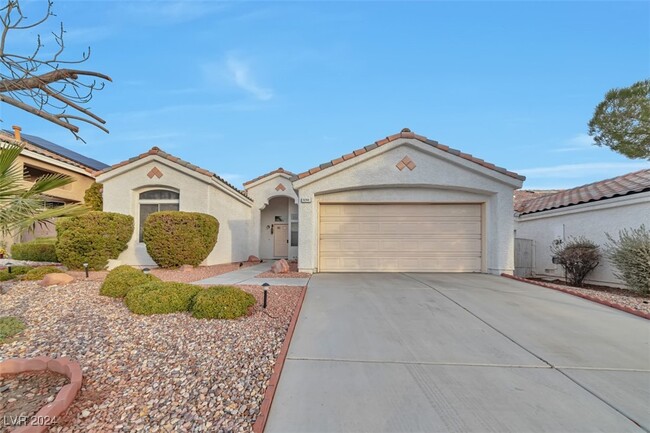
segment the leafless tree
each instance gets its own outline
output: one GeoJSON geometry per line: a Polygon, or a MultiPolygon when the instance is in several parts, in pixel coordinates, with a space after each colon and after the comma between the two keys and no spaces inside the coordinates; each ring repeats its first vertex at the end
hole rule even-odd
{"type": "Polygon", "coordinates": [[[8,41],[15,32],[28,31],[46,22],[50,17],[55,16],[52,9],[53,1],[48,0],[46,11],[40,19],[30,21],[21,8],[20,0],[0,0],[5,5],[0,8],[1,33],[0,38],[0,101],[34,114],[69,130],[79,139],[84,140],[78,135],[79,127],[75,123],[84,122],[92,125],[106,132],[105,121],[85,107],[91,100],[95,91],[103,89],[106,81],[112,81],[110,76],[97,72],[75,69],[73,67],[86,61],[90,55],[90,48],[82,54],[81,59],[69,60],[63,57],[64,47],[64,30],[62,22],[57,32],[52,32],[57,48],[53,54],[44,54],[40,33],[37,37],[35,49],[26,55],[11,52],[8,48],[8,41]]]}

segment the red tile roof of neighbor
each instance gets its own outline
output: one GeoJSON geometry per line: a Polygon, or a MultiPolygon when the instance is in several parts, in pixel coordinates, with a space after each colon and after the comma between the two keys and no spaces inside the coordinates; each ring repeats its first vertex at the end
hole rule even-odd
{"type": "Polygon", "coordinates": [[[213,178],[217,180],[242,196],[249,200],[252,200],[245,193],[214,173],[208,170],[199,167],[163,151],[155,146],[146,152],[126,160],[94,173],[95,177],[144,158],[150,156],[158,156],[201,174],[213,178]]]}
{"type": "Polygon", "coordinates": [[[244,182],[243,185],[247,185],[255,182],[264,178],[272,175],[277,173],[286,174],[292,177],[296,175],[294,173],[284,169],[281,166],[277,169],[257,177],[251,180],[244,182]]]}
{"type": "Polygon", "coordinates": [[[473,156],[439,143],[426,137],[413,133],[408,128],[404,128],[400,133],[392,135],[359,149],[304,172],[297,175],[294,179],[301,179],[348,160],[401,138],[407,138],[416,139],[435,148],[472,162],[510,177],[521,180],[525,180],[525,177],[517,174],[473,156]]]}
{"type": "Polygon", "coordinates": [[[514,210],[519,211],[523,210],[523,206],[527,201],[547,195],[557,193],[564,190],[553,189],[555,190],[514,190],[514,210]]]}
{"type": "Polygon", "coordinates": [[[620,176],[566,190],[525,201],[518,212],[522,215],[554,209],[612,198],[632,194],[650,191],[650,169],[646,169],[630,173],[620,176]]]}

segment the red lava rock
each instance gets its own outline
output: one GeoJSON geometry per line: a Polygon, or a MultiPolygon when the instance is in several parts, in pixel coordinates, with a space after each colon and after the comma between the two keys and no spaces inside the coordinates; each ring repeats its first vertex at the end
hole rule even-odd
{"type": "Polygon", "coordinates": [[[285,259],[281,259],[273,264],[271,268],[272,273],[281,274],[286,273],[290,271],[290,267],[288,263],[285,259]]]}
{"type": "Polygon", "coordinates": [[[260,263],[261,261],[262,260],[258,257],[253,255],[250,255],[247,260],[249,262],[256,263],[260,263]]]}
{"type": "Polygon", "coordinates": [[[54,285],[64,285],[74,281],[73,277],[64,273],[53,273],[51,274],[47,274],[43,279],[40,284],[40,285],[44,287],[54,285]]]}

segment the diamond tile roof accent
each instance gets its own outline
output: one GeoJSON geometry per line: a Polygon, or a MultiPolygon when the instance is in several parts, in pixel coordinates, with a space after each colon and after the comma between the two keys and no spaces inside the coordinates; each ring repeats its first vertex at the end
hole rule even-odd
{"type": "Polygon", "coordinates": [[[286,189],[286,188],[283,184],[279,183],[281,184],[278,184],[275,188],[276,191],[285,191],[286,189]]]}
{"type": "Polygon", "coordinates": [[[295,173],[289,171],[284,169],[280,166],[279,168],[270,172],[266,173],[251,180],[244,182],[243,185],[245,186],[249,184],[253,183],[264,178],[272,175],[277,173],[286,174],[292,177],[295,176],[295,173]]]}
{"type": "Polygon", "coordinates": [[[157,156],[180,165],[191,170],[217,180],[237,193],[248,200],[253,201],[246,194],[213,172],[199,167],[181,159],[165,152],[154,145],[150,150],[146,152],[126,160],[94,173],[95,177],[140,160],[149,156],[157,156]]]}
{"type": "Polygon", "coordinates": [[[301,173],[294,177],[294,180],[302,179],[306,177],[370,151],[401,138],[416,139],[437,149],[454,155],[505,175],[523,181],[526,177],[517,174],[473,156],[439,143],[424,136],[413,133],[410,129],[404,128],[400,133],[394,134],[350,153],[301,173]]]}
{"type": "Polygon", "coordinates": [[[645,169],[639,171],[577,187],[525,201],[521,206],[518,214],[523,215],[571,206],[580,204],[613,198],[648,191],[650,191],[650,169],[645,169]]]}
{"type": "Polygon", "coordinates": [[[147,175],[150,179],[154,177],[154,176],[158,178],[159,180],[163,175],[163,173],[156,167],[155,167],[151,169],[147,175]]]}

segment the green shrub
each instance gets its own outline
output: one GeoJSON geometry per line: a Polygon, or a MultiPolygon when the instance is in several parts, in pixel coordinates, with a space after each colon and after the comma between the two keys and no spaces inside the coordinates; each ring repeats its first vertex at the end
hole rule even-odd
{"type": "Polygon", "coordinates": [[[110,271],[106,277],[100,289],[100,294],[106,296],[118,298],[124,298],[130,289],[147,283],[160,281],[158,278],[150,274],[145,274],[140,270],[134,268],[127,265],[122,265],[110,271]]]}
{"type": "Polygon", "coordinates": [[[0,344],[5,342],[8,339],[24,330],[26,326],[21,320],[15,317],[7,316],[9,317],[0,317],[0,344]]]}
{"type": "Polygon", "coordinates": [[[581,287],[586,276],[594,269],[598,266],[601,256],[599,246],[593,242],[583,237],[571,238],[565,243],[555,245],[550,248],[557,261],[564,268],[567,276],[567,282],[571,285],[577,287],[581,287]]]}
{"type": "Polygon", "coordinates": [[[91,210],[96,211],[103,211],[103,185],[95,182],[85,191],[84,196],[84,202],[91,210]]]}
{"type": "Polygon", "coordinates": [[[58,262],[55,246],[56,238],[52,237],[53,238],[38,238],[28,242],[14,244],[11,248],[12,258],[16,260],[41,261],[46,262],[58,262]]]}
{"type": "Polygon", "coordinates": [[[624,229],[619,231],[618,240],[607,234],[608,242],[606,246],[606,256],[618,271],[615,275],[623,281],[631,289],[644,294],[650,294],[650,232],[643,224],[639,228],[633,229],[624,229]]]}
{"type": "Polygon", "coordinates": [[[56,224],[57,228],[56,254],[60,261],[70,269],[83,269],[83,263],[88,263],[91,270],[99,270],[104,269],[110,259],[116,259],[122,251],[126,249],[128,242],[133,234],[133,220],[131,216],[115,213],[93,211],[81,216],[59,219],[56,224]]]}
{"type": "Polygon", "coordinates": [[[32,267],[26,266],[12,266],[12,273],[9,273],[7,269],[0,271],[0,281],[6,281],[14,279],[20,276],[25,274],[32,269],[32,267]]]}
{"type": "Polygon", "coordinates": [[[217,219],[207,214],[172,211],[151,213],[144,222],[143,237],[148,253],[160,267],[177,267],[183,265],[190,265],[197,266],[208,256],[213,249],[217,241],[219,226],[217,219]]]}
{"type": "Polygon", "coordinates": [[[200,287],[190,284],[170,282],[152,282],[134,288],[129,291],[125,298],[125,304],[133,313],[146,315],[157,314],[166,314],[170,313],[188,311],[195,295],[202,290],[200,287]]]}
{"type": "Polygon", "coordinates": [[[64,271],[58,268],[51,266],[40,266],[42,267],[37,267],[30,270],[28,272],[21,276],[21,279],[26,280],[41,280],[45,275],[53,273],[64,273],[64,271]]]}
{"type": "Polygon", "coordinates": [[[224,319],[233,319],[247,314],[249,308],[255,305],[256,301],[253,295],[233,286],[215,286],[204,289],[195,296],[192,306],[192,314],[195,318],[224,319]]]}

